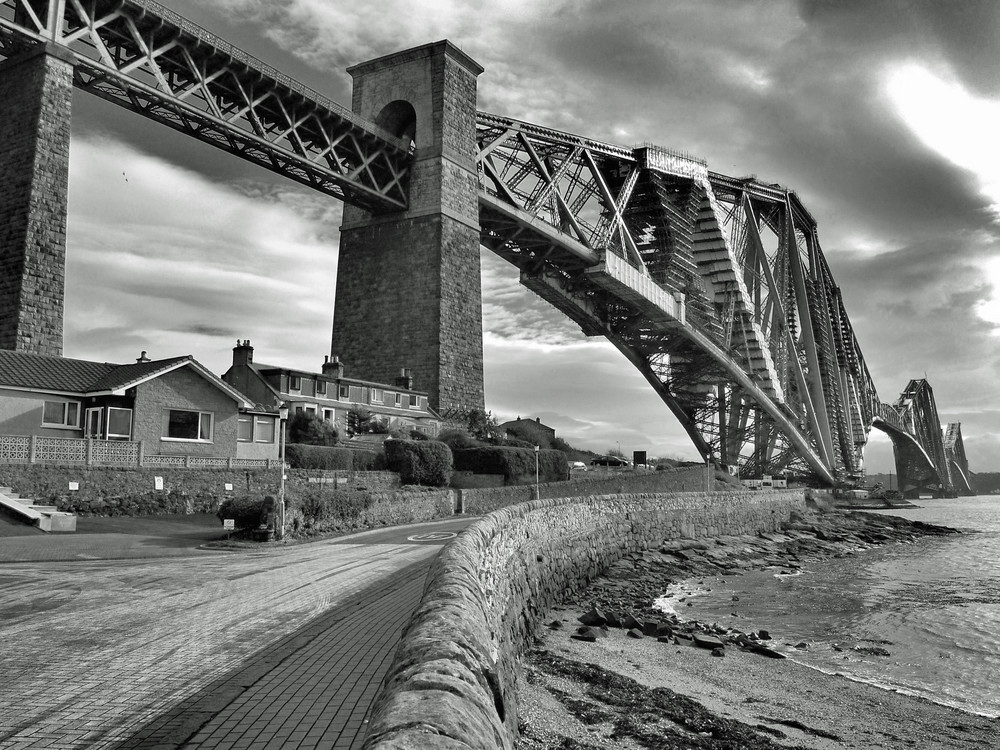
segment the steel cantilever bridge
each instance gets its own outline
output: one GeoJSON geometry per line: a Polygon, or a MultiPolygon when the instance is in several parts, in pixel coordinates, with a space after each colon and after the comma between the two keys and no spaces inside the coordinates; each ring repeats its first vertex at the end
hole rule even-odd
{"type": "MultiPolygon", "coordinates": [[[[908,494],[969,492],[968,469],[959,424],[949,425],[943,434],[929,383],[912,380],[896,401],[887,404],[879,398],[819,241],[816,222],[795,193],[778,185],[714,173],[700,160],[651,145],[625,148],[478,111],[475,126],[480,243],[519,268],[521,283],[576,322],[587,335],[607,337],[642,374],[684,428],[703,458],[750,476],[791,472],[807,474],[828,485],[857,482],[864,477],[863,450],[872,427],[886,431],[894,445],[901,488],[908,494]]],[[[376,215],[408,208],[411,166],[418,156],[405,128],[374,124],[307,88],[153,1],[141,0],[0,0],[0,58],[14,58],[42,45],[60,50],[72,60],[72,85],[376,215]]]]}

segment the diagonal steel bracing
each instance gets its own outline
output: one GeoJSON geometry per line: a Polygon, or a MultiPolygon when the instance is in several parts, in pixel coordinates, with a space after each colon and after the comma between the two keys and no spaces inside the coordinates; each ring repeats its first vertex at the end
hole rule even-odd
{"type": "Polygon", "coordinates": [[[148,0],[0,0],[0,58],[11,57],[33,46],[48,43],[74,53],[74,86],[318,190],[375,212],[406,208],[410,157],[409,143],[307,88],[155,2],[148,0]]]}
{"type": "Polygon", "coordinates": [[[521,283],[576,321],[586,334],[607,337],[650,382],[705,458],[756,475],[789,470],[807,472],[828,483],[857,480],[864,476],[863,449],[874,421],[907,429],[894,409],[880,402],[831,272],[820,247],[815,221],[793,192],[749,178],[734,178],[709,171],[702,161],[651,146],[628,149],[489,114],[478,113],[480,217],[483,244],[521,269],[521,283]]]}

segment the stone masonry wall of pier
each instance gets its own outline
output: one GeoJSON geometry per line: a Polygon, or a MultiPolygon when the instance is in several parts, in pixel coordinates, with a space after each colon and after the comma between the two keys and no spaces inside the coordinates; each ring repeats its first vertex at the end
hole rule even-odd
{"type": "Polygon", "coordinates": [[[512,750],[517,735],[517,659],[545,613],[569,591],[580,589],[620,557],[669,539],[696,538],[777,530],[795,510],[805,508],[802,491],[725,493],[632,494],[538,500],[501,509],[478,520],[444,550],[430,571],[423,599],[402,638],[382,691],[375,705],[365,745],[366,750],[493,748],[512,750]]]}
{"type": "Polygon", "coordinates": [[[0,120],[0,349],[60,356],[63,343],[64,279],[72,75],[70,58],[56,46],[48,45],[0,63],[0,100],[4,116],[0,120]]]}

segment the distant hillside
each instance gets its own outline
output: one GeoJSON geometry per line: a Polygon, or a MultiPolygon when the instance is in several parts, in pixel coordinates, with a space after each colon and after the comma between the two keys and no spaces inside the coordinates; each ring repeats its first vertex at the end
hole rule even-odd
{"type": "MultiPolygon", "coordinates": [[[[977,494],[992,494],[1000,491],[1000,472],[972,473],[970,481],[977,494]]],[[[872,487],[875,483],[880,483],[887,489],[898,489],[898,476],[886,474],[869,474],[867,478],[867,486],[872,487]]]]}
{"type": "Polygon", "coordinates": [[[986,472],[984,473],[973,473],[971,477],[970,482],[978,493],[976,494],[991,494],[1000,491],[1000,472],[986,472]]]}

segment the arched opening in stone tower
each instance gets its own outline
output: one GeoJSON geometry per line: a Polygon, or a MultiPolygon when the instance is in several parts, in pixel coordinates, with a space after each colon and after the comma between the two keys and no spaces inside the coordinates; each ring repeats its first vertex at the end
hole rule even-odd
{"type": "Polygon", "coordinates": [[[394,135],[407,141],[412,149],[415,143],[416,119],[416,113],[412,105],[404,100],[397,100],[386,104],[375,119],[376,123],[394,135]]]}

